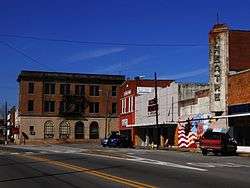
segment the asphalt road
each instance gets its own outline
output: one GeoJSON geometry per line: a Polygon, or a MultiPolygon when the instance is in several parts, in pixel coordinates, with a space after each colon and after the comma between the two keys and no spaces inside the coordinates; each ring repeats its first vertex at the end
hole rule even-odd
{"type": "Polygon", "coordinates": [[[70,147],[61,146],[45,147],[39,147],[4,151],[0,151],[0,187],[6,188],[33,187],[53,188],[58,187],[62,188],[67,187],[71,187],[75,188],[82,187],[176,187],[207,187],[211,188],[224,187],[250,187],[250,158],[234,156],[216,156],[210,155],[205,157],[198,153],[167,151],[144,150],[124,149],[96,148],[90,148],[80,147],[74,145],[70,147]]]}

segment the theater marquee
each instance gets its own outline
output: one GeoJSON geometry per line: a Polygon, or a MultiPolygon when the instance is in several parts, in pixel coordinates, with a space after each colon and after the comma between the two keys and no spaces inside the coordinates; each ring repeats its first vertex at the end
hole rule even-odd
{"type": "Polygon", "coordinates": [[[222,33],[217,33],[210,36],[209,53],[210,76],[210,108],[211,112],[225,112],[226,108],[226,93],[227,71],[228,67],[227,63],[228,55],[228,32],[220,32],[222,33]]]}

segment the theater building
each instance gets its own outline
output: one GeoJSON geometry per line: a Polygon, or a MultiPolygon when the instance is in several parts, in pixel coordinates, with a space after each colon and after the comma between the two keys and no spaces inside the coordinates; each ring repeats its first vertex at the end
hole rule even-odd
{"type": "MultiPolygon", "coordinates": [[[[209,33],[209,55],[210,77],[210,110],[215,116],[235,114],[236,113],[241,114],[245,114],[250,112],[248,107],[249,103],[249,73],[248,69],[250,69],[250,31],[240,30],[231,30],[226,24],[216,24],[209,33]]],[[[218,120],[221,124],[225,124],[229,128],[229,132],[237,138],[240,145],[250,145],[249,142],[249,134],[248,128],[249,124],[249,117],[243,117],[235,118],[231,117],[218,120]]]]}
{"type": "Polygon", "coordinates": [[[27,71],[23,71],[18,75],[19,89],[19,111],[20,143],[27,142],[58,142],[65,141],[69,142],[80,141],[85,141],[91,139],[96,139],[103,138],[108,135],[111,131],[118,131],[117,104],[118,87],[124,82],[125,77],[120,75],[85,74],[52,72],[27,71]]]}

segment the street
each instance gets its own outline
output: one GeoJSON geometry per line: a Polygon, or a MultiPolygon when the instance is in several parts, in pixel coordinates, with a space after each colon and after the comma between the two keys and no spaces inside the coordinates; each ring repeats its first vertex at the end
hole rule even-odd
{"type": "Polygon", "coordinates": [[[0,187],[8,188],[25,187],[44,187],[48,188],[57,186],[61,188],[66,187],[168,187],[224,187],[249,187],[250,183],[249,175],[250,173],[250,161],[248,157],[230,156],[212,156],[214,155],[203,156],[199,153],[195,153],[171,151],[143,150],[115,148],[107,148],[79,145],[49,145],[47,146],[12,146],[6,149],[0,150],[0,187]]]}

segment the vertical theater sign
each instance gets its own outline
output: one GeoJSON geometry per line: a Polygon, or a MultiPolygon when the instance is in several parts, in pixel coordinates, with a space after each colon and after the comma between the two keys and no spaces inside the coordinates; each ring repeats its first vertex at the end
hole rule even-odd
{"type": "Polygon", "coordinates": [[[226,104],[227,76],[228,62],[227,64],[228,58],[228,30],[225,26],[221,28],[215,28],[210,32],[209,45],[209,54],[210,76],[210,90],[211,88],[210,97],[210,111],[213,112],[220,112],[223,114],[226,110],[226,104]]]}

